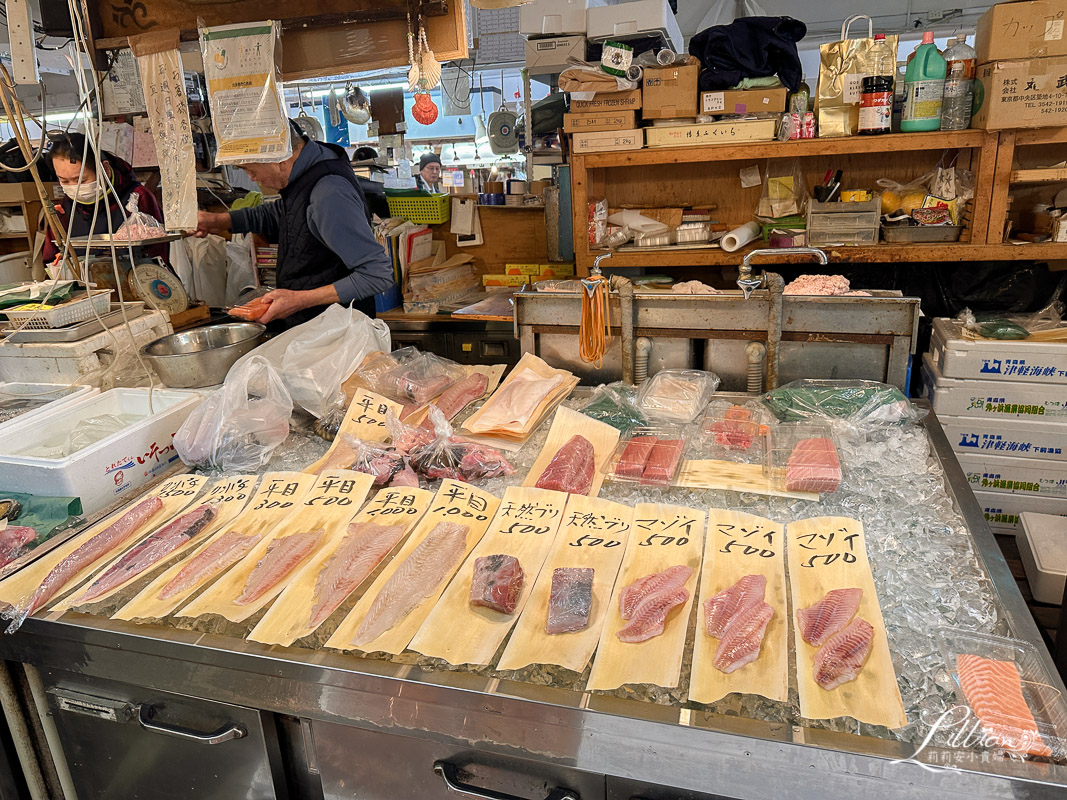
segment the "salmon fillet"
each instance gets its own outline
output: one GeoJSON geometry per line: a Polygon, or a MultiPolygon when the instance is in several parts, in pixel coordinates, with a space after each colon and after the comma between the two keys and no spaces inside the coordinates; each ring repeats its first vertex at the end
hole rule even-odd
{"type": "Polygon", "coordinates": [[[989,737],[997,740],[1008,750],[1046,757],[1052,755],[1051,749],[1044,743],[1033,715],[1023,695],[1020,675],[1015,664],[970,654],[959,654],[956,658],[957,675],[966,699],[989,737]]]}

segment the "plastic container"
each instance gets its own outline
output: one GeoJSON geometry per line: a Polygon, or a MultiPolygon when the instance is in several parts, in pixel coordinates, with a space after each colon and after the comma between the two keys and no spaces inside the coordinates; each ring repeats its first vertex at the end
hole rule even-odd
{"type": "Polygon", "coordinates": [[[1020,520],[1023,534],[1017,540],[1023,565],[1034,599],[1039,602],[1057,605],[1061,604],[1067,579],[1067,518],[1027,512],[1023,512],[1020,520]]]}
{"type": "Polygon", "coordinates": [[[947,69],[946,62],[934,43],[933,32],[925,32],[922,43],[908,64],[905,76],[905,105],[902,113],[901,130],[905,132],[935,131],[941,128],[942,105],[947,69]]]}
{"type": "Polygon", "coordinates": [[[713,373],[699,370],[665,369],[658,372],[646,381],[640,388],[637,401],[637,407],[653,420],[675,423],[689,424],[699,416],[720,384],[720,378],[713,373]]]}
{"type": "Polygon", "coordinates": [[[965,35],[959,35],[943,54],[947,65],[947,72],[943,98],[941,130],[963,130],[970,127],[973,101],[973,88],[977,67],[977,52],[967,44],[965,35]]]}
{"type": "Polygon", "coordinates": [[[808,202],[807,223],[808,244],[812,246],[829,245],[872,245],[878,242],[880,223],[881,204],[880,197],[875,197],[871,200],[863,202],[827,202],[823,203],[813,200],[808,202]]]}
{"type": "Polygon", "coordinates": [[[893,90],[893,79],[891,75],[871,75],[863,78],[860,110],[858,120],[858,133],[862,135],[876,135],[891,132],[892,124],[893,90]]]}
{"type": "Polygon", "coordinates": [[[40,413],[31,420],[21,421],[0,432],[0,486],[11,491],[38,493],[46,486],[50,495],[80,497],[85,515],[90,515],[133,493],[137,488],[172,469],[180,461],[171,441],[177,430],[203,397],[193,392],[156,390],[152,397],[154,413],[150,413],[148,389],[115,389],[40,413]],[[16,455],[27,450],[28,443],[38,441],[43,429],[56,438],[63,435],[84,419],[108,415],[140,415],[146,417],[117,432],[66,457],[50,458],[16,455]]]}
{"type": "Polygon", "coordinates": [[[681,466],[686,445],[685,428],[678,426],[641,426],[630,429],[621,439],[603,470],[610,480],[656,486],[669,486],[674,483],[681,466]]]}
{"type": "MultiPolygon", "coordinates": [[[[394,216],[403,217],[416,224],[441,224],[450,220],[451,200],[451,195],[410,196],[406,195],[393,196],[387,194],[387,199],[390,215],[394,216]]],[[[505,204],[501,198],[500,205],[505,204]]]]}
{"type": "Polygon", "coordinates": [[[673,232],[673,243],[680,244],[707,243],[711,238],[711,227],[710,223],[704,222],[694,222],[680,224],[673,232]]]}
{"type": "Polygon", "coordinates": [[[12,326],[38,330],[58,328],[83,322],[97,316],[107,314],[110,310],[112,290],[94,291],[92,295],[61,304],[49,310],[34,310],[20,311],[13,309],[5,309],[2,313],[7,316],[12,326]]]}
{"type": "Polygon", "coordinates": [[[789,492],[832,493],[838,489],[843,478],[843,470],[836,438],[829,425],[822,423],[784,423],[771,428],[768,433],[767,450],[764,472],[779,490],[789,492]]]}
{"type": "Polygon", "coordinates": [[[759,408],[731,404],[727,401],[715,400],[710,404],[701,421],[698,434],[693,438],[688,458],[701,460],[706,459],[753,464],[764,464],[767,452],[767,442],[770,426],[774,421],[770,414],[759,408]]]}
{"type": "Polygon", "coordinates": [[[930,401],[936,414],[940,416],[965,416],[996,419],[1045,419],[1056,422],[1067,422],[1067,397],[1060,387],[1049,384],[960,379],[944,377],[929,352],[923,355],[921,376],[924,396],[930,401]]]}
{"type": "Polygon", "coordinates": [[[944,376],[953,378],[1067,385],[1067,343],[980,339],[965,338],[962,324],[952,319],[936,317],[932,324],[931,353],[933,362],[944,376]]]}
{"type": "Polygon", "coordinates": [[[631,2],[588,8],[586,17],[587,27],[587,38],[592,41],[619,40],[623,41],[660,35],[675,53],[684,53],[684,39],[675,15],[666,0],[636,0],[631,2]]]}
{"type": "Polygon", "coordinates": [[[87,385],[66,385],[39,383],[0,383],[0,433],[14,425],[35,419],[43,413],[68,405],[88,396],[98,394],[99,390],[87,385]]]}

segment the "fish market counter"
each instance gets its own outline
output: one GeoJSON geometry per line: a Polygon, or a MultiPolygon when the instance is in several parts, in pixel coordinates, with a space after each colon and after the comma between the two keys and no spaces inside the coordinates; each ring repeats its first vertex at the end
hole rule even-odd
{"type": "MultiPolygon", "coordinates": [[[[786,521],[828,515],[862,521],[907,723],[895,730],[844,718],[820,720],[801,718],[794,676],[785,703],[735,693],[708,705],[687,698],[692,644],[687,642],[679,689],[629,685],[611,692],[588,691],[585,674],[539,665],[502,673],[493,667],[455,668],[409,651],[391,659],[342,653],[302,640],[294,647],[263,645],[243,638],[250,628],[219,620],[193,625],[136,624],[70,611],[29,618],[16,635],[0,637],[0,657],[10,663],[29,703],[40,709],[38,733],[57,764],[56,779],[84,799],[158,796],[162,786],[174,797],[333,798],[446,800],[462,791],[473,797],[573,800],[708,800],[715,798],[965,798],[1062,798],[1067,790],[1067,766],[1056,760],[1008,758],[947,727],[930,726],[943,710],[959,705],[940,626],[1015,637],[1034,646],[1031,665],[1058,702],[1066,691],[937,421],[931,413],[921,426],[888,430],[876,440],[842,444],[850,475],[841,491],[818,502],[733,492],[606,485],[600,496],[628,504],[647,499],[706,509],[724,508],[786,521]]],[[[1063,731],[1056,701],[1041,710],[1042,733],[1063,731]]],[[[541,445],[516,456],[516,477],[524,476],[541,445]]],[[[703,623],[690,621],[689,638],[702,635],[703,623]]],[[[504,483],[486,486],[499,497],[504,483]]],[[[318,446],[304,441],[302,457],[318,446]]],[[[447,635],[465,637],[459,625],[447,635]]]]}

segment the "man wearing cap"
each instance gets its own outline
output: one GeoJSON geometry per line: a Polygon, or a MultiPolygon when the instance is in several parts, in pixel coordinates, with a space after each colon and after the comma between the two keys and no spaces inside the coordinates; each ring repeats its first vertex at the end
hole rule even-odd
{"type": "Polygon", "coordinates": [[[342,147],[311,140],[291,123],[293,150],[290,158],[278,163],[250,163],[241,166],[253,180],[262,187],[279,191],[280,199],[251,208],[221,213],[199,212],[196,236],[225,233],[258,233],[278,243],[277,288],[264,296],[270,305],[258,321],[281,330],[310,320],[332,303],[350,304],[367,315],[374,317],[374,296],[390,288],[394,282],[391,260],[374,236],[368,203],[342,147]]]}
{"type": "Polygon", "coordinates": [[[442,163],[439,156],[433,153],[425,153],[420,159],[420,173],[416,180],[418,188],[432,194],[442,194],[446,193],[440,182],[442,175],[442,163]]]}

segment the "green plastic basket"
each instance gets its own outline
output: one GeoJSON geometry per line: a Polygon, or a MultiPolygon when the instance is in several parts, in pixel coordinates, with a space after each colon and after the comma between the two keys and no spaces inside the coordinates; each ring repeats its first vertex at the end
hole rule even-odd
{"type": "Polygon", "coordinates": [[[405,218],[412,222],[420,224],[441,224],[450,221],[451,195],[394,196],[390,195],[387,198],[390,215],[405,218]]]}

